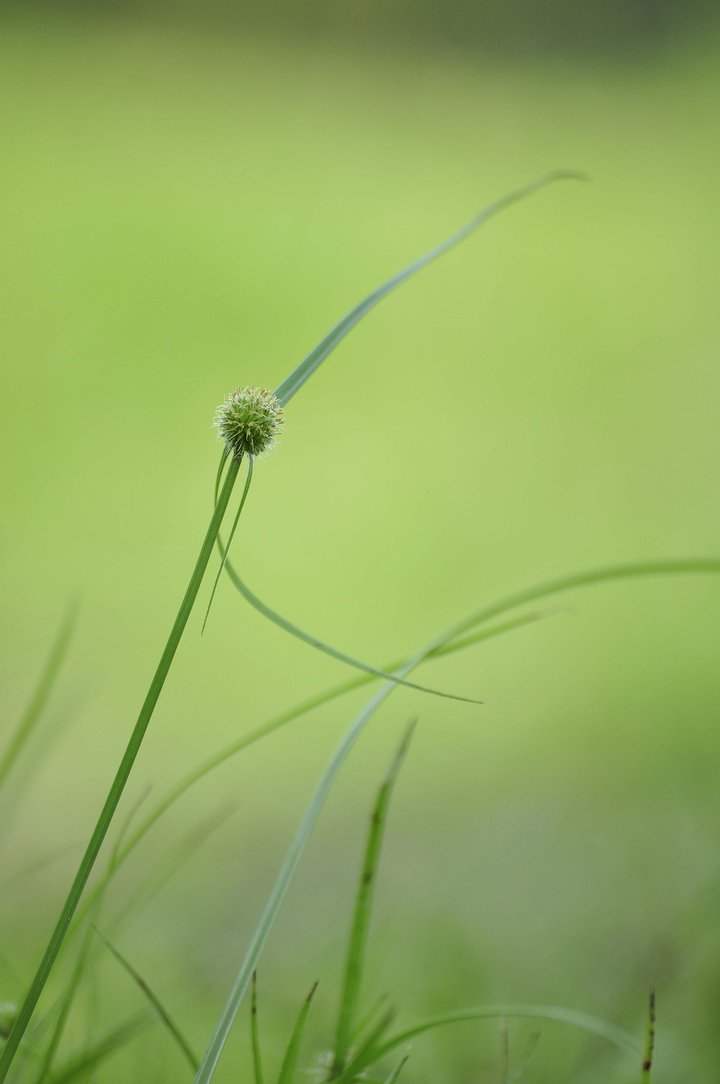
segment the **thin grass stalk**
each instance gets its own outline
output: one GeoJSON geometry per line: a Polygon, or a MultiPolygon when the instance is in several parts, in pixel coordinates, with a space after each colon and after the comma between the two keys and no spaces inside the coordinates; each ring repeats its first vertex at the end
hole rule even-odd
{"type": "Polygon", "coordinates": [[[159,997],[144,978],[130,962],[97,927],[92,927],[111,954],[142,992],[175,1042],[193,1072],[197,1071],[199,1061],[192,1049],[189,1042],[159,997]]]}
{"type": "Polygon", "coordinates": [[[232,460],[185,593],[164,650],[99,817],[56,925],[25,998],[19,1010],[17,1020],[0,1056],[0,1082],[5,1080],[19,1045],[56,960],[123,793],[177,650],[203,579],[241,464],[236,460],[232,460]]]}

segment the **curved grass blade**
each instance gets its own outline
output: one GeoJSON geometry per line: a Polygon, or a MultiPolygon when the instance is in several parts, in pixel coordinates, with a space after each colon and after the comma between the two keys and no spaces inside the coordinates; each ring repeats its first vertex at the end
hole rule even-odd
{"type": "Polygon", "coordinates": [[[651,990],[649,997],[648,1014],[646,1029],[645,1047],[643,1057],[641,1084],[651,1084],[656,1025],[656,1014],[655,991],[651,990]]]}
{"type": "MultiPolygon", "coordinates": [[[[217,545],[221,555],[221,566],[214,584],[203,627],[204,629],[218,582],[224,568],[233,584],[251,606],[263,616],[286,632],[312,647],[352,667],[379,679],[395,681],[417,691],[465,702],[481,704],[483,701],[453,695],[400,679],[390,672],[376,668],[334,648],[303,630],[286,619],[268,606],[253,593],[238,574],[228,557],[230,547],[240,513],[249,487],[252,470],[251,458],[248,478],[236,519],[226,546],[218,535],[217,545]]],[[[215,486],[215,500],[217,504],[219,488],[224,466],[228,453],[224,448],[217,475],[215,486]]]]}
{"type": "Polygon", "coordinates": [[[498,1018],[539,1019],[554,1021],[578,1028],[601,1038],[625,1052],[640,1054],[641,1048],[633,1036],[619,1028],[599,1018],[562,1007],[539,1005],[491,1005],[482,1007],[443,1014],[418,1024],[392,1037],[373,1049],[358,1053],[348,1065],[344,1073],[335,1079],[334,1084],[350,1084],[364,1069],[376,1064],[399,1047],[432,1030],[451,1024],[498,1018]]]}
{"type": "Polygon", "coordinates": [[[408,728],[402,742],[378,791],[371,815],[352,921],[339,1009],[330,1080],[342,1072],[346,1064],[356,1022],[357,1009],[363,972],[376,877],[381,851],[386,821],[395,784],[416,724],[414,720],[408,728]]]}
{"type": "Polygon", "coordinates": [[[72,605],[64,617],[57,633],[49,655],[24,713],[0,760],[0,789],[4,783],[29,740],[37,724],[48,701],[69,648],[77,617],[77,605],[72,605]]]}
{"type": "MultiPolygon", "coordinates": [[[[397,686],[388,683],[382,687],[352,724],[344,736],[319,783],[287,853],[276,880],[200,1065],[194,1084],[207,1084],[211,1080],[252,975],[303,853],[304,849],[341,767],[370,719],[397,686]]],[[[704,559],[646,562],[612,566],[555,580],[510,596],[478,611],[432,641],[398,670],[402,676],[465,633],[473,626],[533,599],[563,591],[569,588],[594,584],[604,580],[663,574],[720,572],[720,559],[704,559]]]]}
{"type": "MultiPolygon", "coordinates": [[[[253,472],[253,457],[249,455],[247,475],[241,498],[228,539],[227,545],[223,548],[218,535],[218,543],[221,553],[221,562],[213,584],[201,630],[201,636],[205,629],[220,578],[227,561],[228,555],[248,494],[252,480],[253,472]]],[[[220,480],[224,463],[223,458],[216,484],[216,503],[217,501],[217,486],[220,480]]]]}
{"type": "Polygon", "coordinates": [[[21,1041],[59,953],[118,806],[161,693],[203,579],[237,476],[239,465],[234,459],[229,466],[219,501],[212,516],[172,628],[98,819],[56,924],[18,1014],[14,1027],[0,1054],[0,1082],[5,1081],[21,1041]]]}
{"type": "Polygon", "coordinates": [[[278,1079],[278,1084],[293,1084],[296,1069],[303,1035],[311,1004],[318,984],[315,982],[304,1001],[299,1014],[283,1059],[278,1079]]]}
{"type": "Polygon", "coordinates": [[[720,574],[720,558],[710,557],[705,558],[675,559],[633,562],[603,567],[554,579],[507,596],[467,617],[458,627],[461,633],[511,610],[535,601],[573,589],[591,586],[607,582],[670,575],[699,574],[720,574]]]}
{"type": "Polygon", "coordinates": [[[399,678],[394,674],[372,666],[337,649],[306,632],[286,619],[268,606],[254,594],[239,576],[230,562],[226,561],[225,568],[233,584],[254,609],[284,631],[308,645],[337,660],[376,678],[393,682],[414,690],[439,697],[466,703],[483,704],[482,700],[462,696],[445,692],[399,678]]]}
{"type": "Polygon", "coordinates": [[[423,268],[458,244],[489,219],[513,204],[527,198],[552,183],[566,179],[584,179],[583,175],[574,171],[555,171],[545,175],[491,203],[456,232],[373,291],[346,314],[300,363],[275,391],[276,397],[285,405],[342,340],[370,310],[401,284],[423,268]]]}
{"type": "Polygon", "coordinates": [[[107,948],[111,954],[139,988],[150,1004],[173,1039],[193,1071],[197,1071],[199,1062],[188,1041],[159,998],[146,981],[126,958],[97,927],[93,926],[94,931],[107,948]]]}
{"type": "Polygon", "coordinates": [[[253,971],[252,982],[250,1027],[251,1035],[251,1045],[253,1062],[254,1084],[264,1084],[264,1080],[258,1023],[257,996],[257,973],[253,971]]]}

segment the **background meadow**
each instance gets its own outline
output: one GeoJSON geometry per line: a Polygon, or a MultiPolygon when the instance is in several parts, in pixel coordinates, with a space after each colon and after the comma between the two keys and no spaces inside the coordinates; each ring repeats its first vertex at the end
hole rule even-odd
{"type": "MultiPolygon", "coordinates": [[[[698,6],[683,25],[570,34],[562,40],[489,18],[487,40],[456,12],[457,33],[397,6],[341,19],[316,2],[299,14],[192,10],[6,7],[0,19],[0,194],[3,496],[0,619],[3,737],[15,727],[70,601],[80,612],[70,653],[39,729],[0,801],[0,1001],[17,998],[38,959],[150,677],[209,515],[218,449],[210,424],[216,404],[241,383],[274,387],[350,304],[498,196],[550,168],[582,168],[592,183],[556,185],[498,218],[372,313],[289,406],[281,447],[260,464],[233,550],[236,565],[263,600],[330,643],[379,666],[416,648],[481,604],[550,577],[618,561],[720,553],[717,295],[720,37],[698,6]]],[[[641,1034],[650,983],[659,997],[657,1082],[713,1081],[718,1063],[718,646],[720,584],[710,577],[673,577],[571,591],[546,620],[422,668],[418,681],[486,701],[481,708],[398,689],[356,748],[309,849],[260,968],[262,1023],[270,1051],[284,1038],[302,995],[320,978],[307,1054],[326,1045],[363,834],[374,789],[409,717],[420,721],[391,814],[371,950],[368,996],[388,993],[405,1020],[483,1001],[548,1002],[593,1012],[641,1034]]],[[[367,694],[364,690],[308,716],[232,760],[179,803],[122,872],[107,901],[108,924],[140,885],[159,884],[113,936],[202,1050],[292,833],[329,753],[367,694]]],[[[195,613],[122,806],[159,794],[212,750],[350,674],[259,618],[224,581],[204,636],[195,613]]],[[[511,1055],[542,1033],[525,1075],[531,1081],[638,1081],[637,1064],[551,1024],[511,1026],[511,1055]]],[[[471,1024],[418,1041],[404,1075],[414,1083],[502,1081],[500,1030],[471,1024]]],[[[101,950],[65,1048],[143,1004],[129,980],[101,950]]],[[[177,1081],[184,1069],[164,1032],[153,1029],[87,1079],[177,1081]]],[[[244,1018],[216,1079],[249,1079],[244,1018]]],[[[58,994],[71,957],[50,984],[58,994]]]]}

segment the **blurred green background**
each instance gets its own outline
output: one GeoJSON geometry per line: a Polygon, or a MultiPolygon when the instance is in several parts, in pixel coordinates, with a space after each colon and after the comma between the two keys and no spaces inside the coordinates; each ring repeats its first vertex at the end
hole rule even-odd
{"type": "MultiPolygon", "coordinates": [[[[301,626],[376,665],[416,648],[481,603],[548,577],[627,559],[719,554],[717,196],[720,39],[708,4],[334,4],[302,4],[4,5],[0,26],[0,279],[3,407],[2,733],[11,733],[71,596],[80,595],[78,634],[43,724],[2,801],[0,1000],[17,997],[36,963],[152,673],[207,523],[218,450],[210,425],[216,404],[239,383],[275,387],[329,326],[363,294],[506,190],[556,166],[586,169],[592,183],[559,185],[510,211],[374,311],[290,405],[283,444],[259,469],[235,548],[236,563],[258,594],[301,626]]],[[[327,1045],[350,901],[371,796],[408,717],[421,721],[390,819],[367,995],[388,993],[404,1019],[486,1001],[546,1001],[596,1013],[641,1033],[648,987],[656,983],[660,1009],[657,1082],[714,1081],[720,1053],[717,674],[720,585],[708,577],[598,587],[566,597],[568,609],[539,624],[423,669],[420,681],[486,700],[483,708],[397,691],[359,745],[312,843],[261,967],[266,1037],[278,1043],[311,981],[321,979],[312,1041],[327,1045]]],[[[124,871],[107,903],[110,918],[178,842],[224,810],[231,815],[114,938],[203,1048],[291,834],[332,747],[365,698],[359,694],[308,717],[228,764],[177,806],[124,871]]],[[[211,750],[345,676],[344,669],[265,624],[224,581],[204,638],[194,615],[128,791],[125,815],[151,785],[154,798],[211,750]]],[[[417,1044],[405,1076],[414,1082],[501,1080],[498,1027],[468,1025],[417,1044]]],[[[534,1082],[638,1080],[633,1062],[548,1024],[526,1073],[534,1082]]],[[[103,954],[66,1049],[141,1004],[127,979],[103,954]]],[[[177,1081],[184,1067],[164,1034],[153,1031],[91,1079],[177,1081]]],[[[249,1079],[244,1020],[216,1079],[249,1079]]],[[[538,1029],[516,1025],[510,1039],[515,1058],[538,1029]]]]}

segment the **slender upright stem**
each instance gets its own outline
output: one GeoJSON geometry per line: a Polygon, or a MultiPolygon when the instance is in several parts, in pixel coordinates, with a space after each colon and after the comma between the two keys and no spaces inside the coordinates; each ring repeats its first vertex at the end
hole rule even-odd
{"type": "Polygon", "coordinates": [[[229,468],[195,566],[165,647],[107,797],[52,935],[0,1057],[0,1082],[5,1080],[15,1055],[62,945],[119,803],[169,671],[201,585],[238,473],[240,461],[233,459],[229,468]]]}

